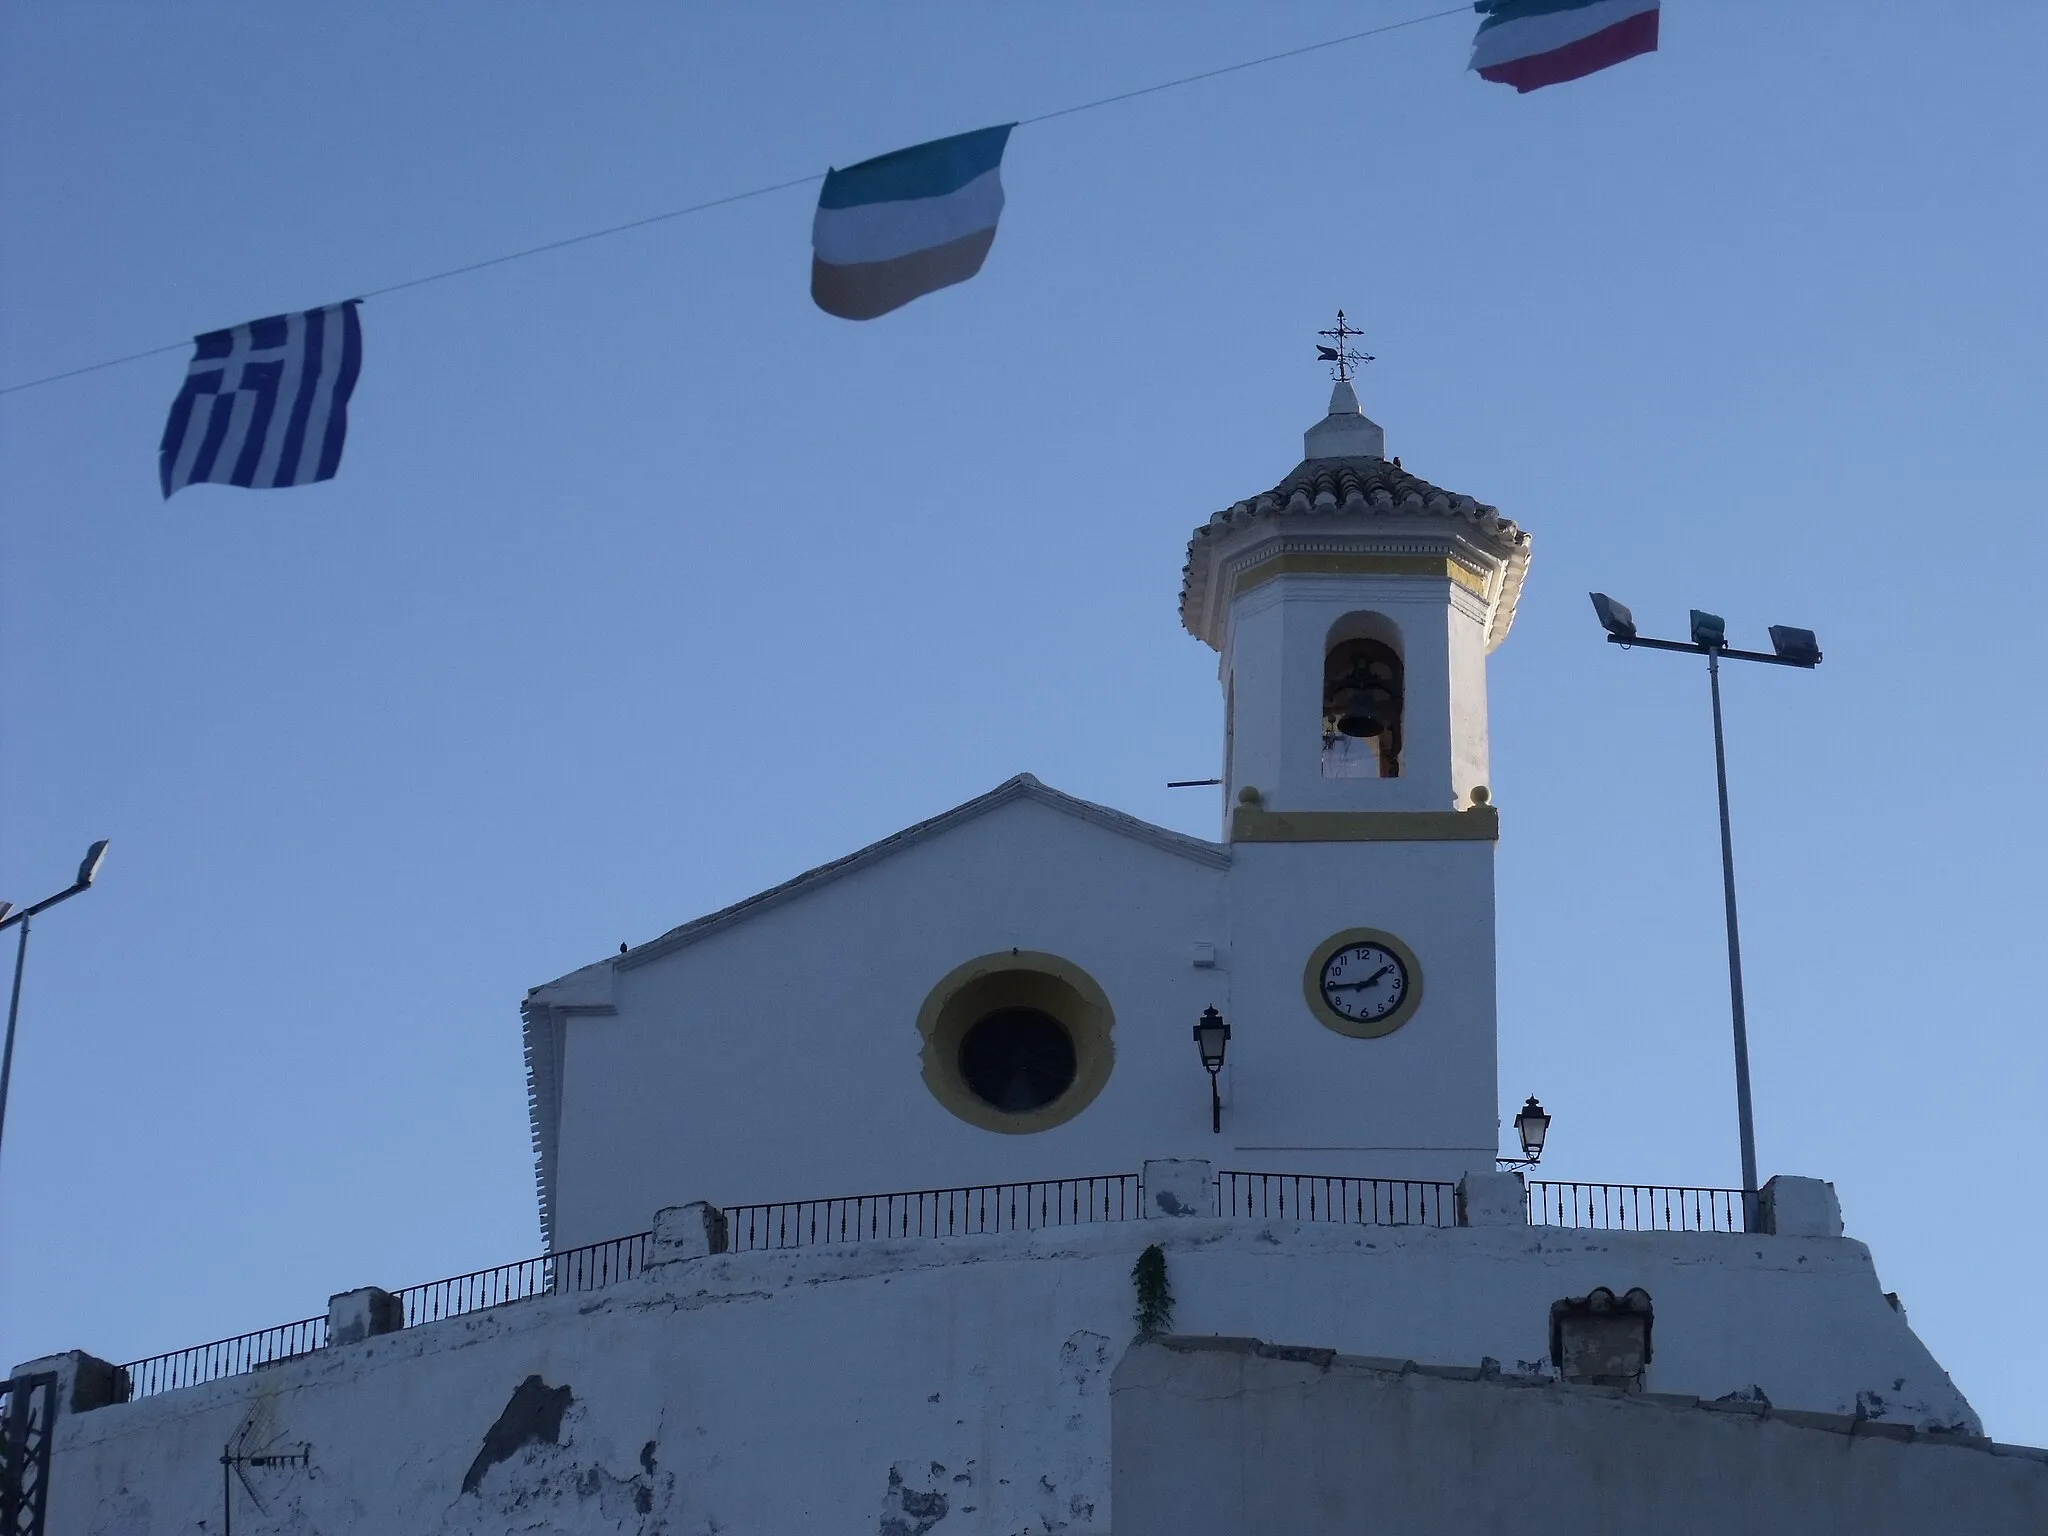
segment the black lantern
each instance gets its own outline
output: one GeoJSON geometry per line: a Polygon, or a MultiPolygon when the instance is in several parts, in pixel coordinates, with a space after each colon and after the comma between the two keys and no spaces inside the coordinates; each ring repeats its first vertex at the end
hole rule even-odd
{"type": "Polygon", "coordinates": [[[1193,1028],[1193,1038],[1197,1044],[1203,1066],[1211,1077],[1212,1097],[1212,1133],[1220,1133],[1220,1091],[1218,1087],[1218,1075],[1224,1064],[1228,1041],[1231,1037],[1231,1026],[1212,1005],[1207,1008],[1193,1028]]]}
{"type": "Polygon", "coordinates": [[[1536,1097],[1530,1096],[1514,1121],[1527,1165],[1535,1165],[1540,1159],[1551,1118],[1544,1110],[1536,1097]]]}

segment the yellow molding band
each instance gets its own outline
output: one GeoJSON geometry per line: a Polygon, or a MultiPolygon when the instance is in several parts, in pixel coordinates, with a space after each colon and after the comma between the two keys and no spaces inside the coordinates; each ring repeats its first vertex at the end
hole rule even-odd
{"type": "Polygon", "coordinates": [[[1278,812],[1242,804],[1234,809],[1231,825],[1232,842],[1368,842],[1497,841],[1499,836],[1498,809],[1488,804],[1463,811],[1311,811],[1278,812]]]}
{"type": "Polygon", "coordinates": [[[1277,577],[1292,574],[1353,574],[1446,577],[1484,599],[1488,594],[1488,581],[1454,560],[1437,556],[1388,555],[1331,551],[1280,553],[1240,573],[1234,581],[1233,597],[1277,577]]]}

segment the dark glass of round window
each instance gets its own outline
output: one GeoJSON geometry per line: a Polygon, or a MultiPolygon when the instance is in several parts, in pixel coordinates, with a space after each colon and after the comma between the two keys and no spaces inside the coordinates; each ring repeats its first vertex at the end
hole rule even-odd
{"type": "Polygon", "coordinates": [[[971,1091],[985,1102],[1004,1112],[1023,1113],[1046,1107],[1066,1092],[1076,1078],[1077,1062],[1073,1038],[1056,1019],[1035,1009],[1017,1007],[994,1010],[973,1024],[962,1039],[959,1054],[960,1073],[971,1091]]]}

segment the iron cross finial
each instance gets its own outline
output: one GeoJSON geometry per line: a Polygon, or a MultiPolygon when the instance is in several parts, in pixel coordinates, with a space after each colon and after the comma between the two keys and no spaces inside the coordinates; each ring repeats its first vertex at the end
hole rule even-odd
{"type": "Polygon", "coordinates": [[[1319,331],[1317,335],[1332,338],[1336,346],[1316,346],[1319,360],[1334,364],[1333,377],[1339,382],[1348,382],[1352,376],[1352,365],[1373,362],[1373,356],[1354,349],[1348,344],[1351,338],[1362,336],[1363,332],[1348,326],[1344,312],[1340,309],[1337,313],[1336,327],[1319,331]]]}

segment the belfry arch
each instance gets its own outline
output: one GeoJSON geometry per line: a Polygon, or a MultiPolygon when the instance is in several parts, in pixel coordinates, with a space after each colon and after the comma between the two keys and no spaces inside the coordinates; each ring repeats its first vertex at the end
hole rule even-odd
{"type": "Polygon", "coordinates": [[[1324,778],[1398,778],[1401,773],[1405,695],[1405,664],[1400,629],[1386,614],[1357,610],[1334,621],[1325,637],[1321,718],[1322,744],[1321,773],[1324,778]]]}

